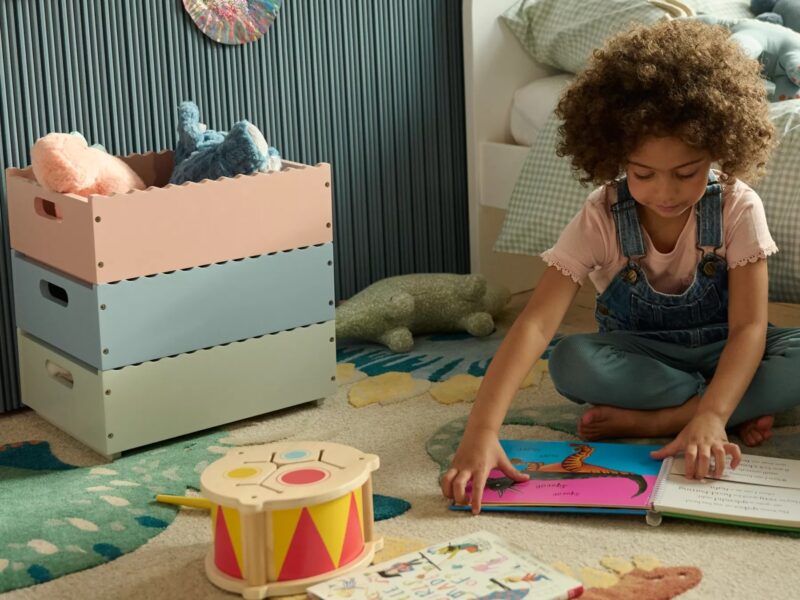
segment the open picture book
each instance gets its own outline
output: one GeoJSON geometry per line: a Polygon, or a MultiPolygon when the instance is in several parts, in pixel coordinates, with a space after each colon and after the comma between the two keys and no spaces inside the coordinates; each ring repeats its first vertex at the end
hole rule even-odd
{"type": "MultiPolygon", "coordinates": [[[[591,512],[647,515],[648,523],[659,524],[662,515],[777,529],[800,530],[800,461],[744,454],[737,469],[731,469],[728,462],[721,478],[707,477],[700,481],[685,478],[684,458],[668,458],[663,461],[651,459],[649,453],[661,446],[582,442],[501,440],[501,445],[516,468],[530,476],[530,480],[518,484],[496,469],[490,473],[482,499],[482,511],[536,511],[591,512]]],[[[468,506],[452,506],[466,511],[468,506]]]]}
{"type": "Polygon", "coordinates": [[[363,572],[345,575],[307,588],[308,597],[322,600],[348,598],[356,600],[369,600],[377,598],[390,598],[394,600],[410,600],[418,598],[433,600],[482,600],[505,599],[548,600],[578,598],[584,590],[581,582],[565,575],[497,536],[485,531],[479,531],[413,552],[368,568],[363,572]]]}

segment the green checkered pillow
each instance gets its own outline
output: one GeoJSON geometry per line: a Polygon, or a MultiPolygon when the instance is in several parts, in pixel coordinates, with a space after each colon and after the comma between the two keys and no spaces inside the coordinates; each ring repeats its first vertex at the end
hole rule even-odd
{"type": "Polygon", "coordinates": [[[707,14],[726,19],[730,19],[753,18],[753,14],[750,9],[750,0],[682,0],[686,5],[693,9],[696,14],[707,14]]]}
{"type": "Polygon", "coordinates": [[[582,68],[594,49],[602,45],[607,38],[635,23],[652,23],[665,17],[665,11],[644,0],[521,0],[503,14],[501,18],[537,62],[555,67],[568,72],[577,72],[582,68]]]}
{"type": "Polygon", "coordinates": [[[562,122],[551,113],[544,127],[538,134],[529,152],[513,189],[504,223],[494,247],[494,251],[518,254],[537,255],[554,245],[561,232],[582,206],[591,188],[583,185],[576,179],[569,157],[557,157],[556,150],[559,139],[558,129],[562,122]]]}
{"type": "MultiPolygon", "coordinates": [[[[563,229],[583,205],[591,188],[581,185],[574,175],[569,157],[559,157],[555,154],[560,121],[552,114],[528,154],[512,193],[505,221],[494,247],[494,251],[518,254],[537,255],[554,245],[563,229]]],[[[763,200],[770,231],[780,250],[777,254],[770,258],[770,297],[773,301],[800,302],[800,170],[800,99],[772,104],[770,111],[780,142],[770,158],[767,175],[754,188],[763,200]]]]}
{"type": "MultiPolygon", "coordinates": [[[[634,23],[652,23],[668,16],[691,16],[678,2],[675,8],[678,12],[669,12],[665,7],[671,0],[662,0],[651,2],[647,0],[520,0],[506,11],[501,18],[533,58],[538,62],[569,72],[577,72],[584,66],[592,51],[601,46],[608,37],[627,28],[634,23]]],[[[696,14],[709,14],[722,18],[734,20],[753,16],[749,8],[749,0],[683,0],[681,4],[696,14]]]]}
{"type": "Polygon", "coordinates": [[[774,301],[800,303],[800,100],[790,100],[772,104],[771,116],[781,142],[774,151],[767,166],[769,174],[752,187],[763,200],[770,231],[780,251],[769,259],[770,299],[774,301]]]}

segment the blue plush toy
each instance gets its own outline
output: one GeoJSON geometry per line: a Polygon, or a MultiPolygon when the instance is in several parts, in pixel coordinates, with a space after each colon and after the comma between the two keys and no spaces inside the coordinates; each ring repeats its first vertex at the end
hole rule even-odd
{"type": "Polygon", "coordinates": [[[771,23],[754,19],[745,19],[734,21],[706,15],[692,17],[708,23],[726,26],[731,32],[731,38],[740,44],[746,54],[760,62],[768,97],[771,102],[800,98],[800,34],[785,27],[771,23]]]}
{"type": "Polygon", "coordinates": [[[231,177],[241,174],[251,174],[256,172],[277,171],[281,170],[281,160],[278,152],[274,147],[270,147],[257,127],[245,120],[237,122],[229,132],[210,130],[199,120],[199,109],[193,102],[185,101],[179,105],[178,134],[178,141],[175,152],[175,163],[170,183],[179,184],[189,181],[199,182],[205,179],[213,180],[222,177],[231,177]]]}
{"type": "Polygon", "coordinates": [[[800,0],[751,0],[750,6],[751,12],[755,15],[757,19],[787,27],[797,32],[800,32],[800,0]]]}

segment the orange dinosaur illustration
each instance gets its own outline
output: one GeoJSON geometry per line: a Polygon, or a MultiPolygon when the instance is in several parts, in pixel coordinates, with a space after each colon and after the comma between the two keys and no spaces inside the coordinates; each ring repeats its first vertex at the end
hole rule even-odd
{"type": "MultiPolygon", "coordinates": [[[[636,483],[638,487],[637,492],[631,496],[632,498],[642,494],[647,488],[647,481],[639,474],[621,471],[587,463],[584,461],[596,450],[592,445],[581,443],[572,443],[571,447],[575,448],[575,452],[558,463],[545,464],[540,462],[525,462],[517,458],[510,459],[513,465],[524,465],[522,472],[528,474],[532,480],[578,479],[600,477],[624,477],[636,483]]],[[[506,490],[514,489],[516,482],[506,477],[488,479],[486,487],[497,492],[501,497],[506,490]]]]}

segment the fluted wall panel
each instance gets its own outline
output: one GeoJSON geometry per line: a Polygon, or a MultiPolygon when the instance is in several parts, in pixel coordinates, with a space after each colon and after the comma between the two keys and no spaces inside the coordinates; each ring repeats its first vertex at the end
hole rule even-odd
{"type": "MultiPolygon", "coordinates": [[[[243,117],[255,123],[285,158],[306,163],[331,162],[333,173],[337,297],[346,298],[379,278],[409,272],[468,272],[468,246],[461,40],[461,2],[443,0],[285,0],[274,25],[261,40],[237,47],[214,43],[196,28],[179,0],[0,0],[0,168],[29,165],[30,147],[36,139],[52,131],[80,131],[92,143],[101,142],[111,153],[126,154],[174,147],[176,108],[181,99],[192,99],[200,106],[202,118],[211,128],[226,129],[243,117]]],[[[19,402],[4,179],[2,184],[0,266],[0,412],[21,406],[19,402]]]]}

